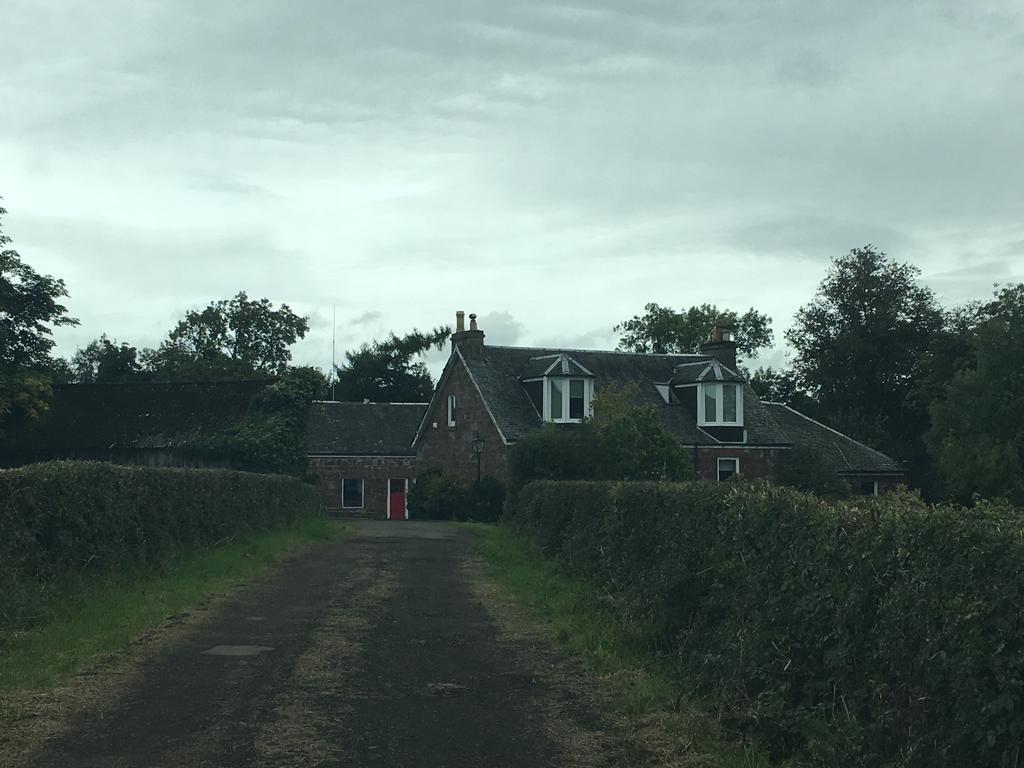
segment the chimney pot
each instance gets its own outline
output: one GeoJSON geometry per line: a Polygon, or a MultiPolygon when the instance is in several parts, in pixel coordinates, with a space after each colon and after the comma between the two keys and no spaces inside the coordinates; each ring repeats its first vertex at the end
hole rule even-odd
{"type": "Polygon", "coordinates": [[[461,310],[456,312],[456,332],[461,332],[465,331],[465,312],[461,310]]]}
{"type": "Polygon", "coordinates": [[[470,319],[470,331],[478,331],[477,320],[477,316],[474,312],[469,315],[470,319]]]}

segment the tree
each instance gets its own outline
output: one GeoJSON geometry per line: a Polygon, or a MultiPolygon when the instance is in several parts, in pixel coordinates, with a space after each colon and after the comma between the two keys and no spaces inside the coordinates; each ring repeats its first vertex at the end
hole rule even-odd
{"type": "Polygon", "coordinates": [[[402,402],[427,402],[433,394],[434,382],[425,364],[414,359],[432,348],[442,349],[452,333],[449,327],[439,327],[425,333],[415,330],[401,337],[391,333],[386,340],[362,345],[358,350],[346,352],[346,362],[336,368],[336,397],[343,401],[402,402]]]}
{"type": "Polygon", "coordinates": [[[60,300],[68,295],[64,281],[47,275],[41,275],[23,261],[17,251],[5,247],[12,241],[2,231],[2,217],[7,211],[0,206],[0,420],[16,411],[32,416],[44,409],[50,392],[50,354],[54,346],[52,327],[76,325],[78,321],[68,315],[67,310],[60,300]]]}
{"type": "Polygon", "coordinates": [[[144,376],[142,367],[137,358],[137,350],[126,343],[119,344],[104,334],[76,352],[71,361],[71,380],[77,383],[120,382],[134,379],[144,376]]]}
{"type": "Polygon", "coordinates": [[[959,501],[967,502],[977,495],[990,498],[1005,497],[1018,505],[1024,505],[1024,287],[1023,283],[1004,288],[996,293],[992,301],[977,308],[976,323],[965,335],[971,347],[965,366],[954,374],[929,408],[932,424],[927,437],[928,446],[937,463],[944,490],[959,501]]]}
{"type": "Polygon", "coordinates": [[[232,299],[213,302],[201,311],[189,311],[157,350],[145,350],[142,355],[144,365],[160,380],[212,380],[241,378],[261,375],[276,376],[286,373],[291,357],[289,347],[305,336],[309,328],[308,319],[297,315],[284,303],[277,310],[268,299],[250,300],[243,290],[232,299]]]}
{"type": "Polygon", "coordinates": [[[752,356],[773,342],[770,317],[751,308],[742,315],[732,310],[720,310],[717,306],[706,304],[679,311],[653,303],[647,303],[644,314],[635,316],[613,327],[613,331],[622,333],[618,346],[620,350],[642,353],[699,353],[702,344],[708,340],[712,329],[716,324],[732,329],[736,333],[737,350],[744,355],[752,356]]]}
{"type": "Polygon", "coordinates": [[[897,263],[869,245],[851,250],[846,256],[834,259],[813,300],[798,310],[795,325],[786,332],[786,339],[795,351],[793,367],[797,385],[814,398],[832,426],[901,460],[917,463],[926,458],[922,438],[928,424],[926,410],[912,397],[919,361],[945,323],[932,291],[916,282],[920,271],[912,265],[897,263]]]}

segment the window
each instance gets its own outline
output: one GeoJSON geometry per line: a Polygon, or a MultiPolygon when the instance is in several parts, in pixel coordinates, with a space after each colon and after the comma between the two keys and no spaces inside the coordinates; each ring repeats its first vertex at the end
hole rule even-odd
{"type": "Polygon", "coordinates": [[[862,480],[860,483],[860,493],[864,495],[878,496],[878,485],[877,481],[869,480],[862,480]]]}
{"type": "Polygon", "coordinates": [[[342,480],[342,507],[346,509],[355,509],[364,507],[363,498],[363,479],[358,479],[347,478],[342,480]]]}
{"type": "Polygon", "coordinates": [[[456,424],[456,397],[454,394],[447,397],[447,423],[449,427],[454,427],[456,424]]]}
{"type": "Polygon", "coordinates": [[[545,395],[544,410],[546,421],[557,422],[582,422],[589,414],[593,388],[592,380],[584,378],[556,377],[546,377],[544,391],[545,395]]]}
{"type": "Polygon", "coordinates": [[[742,415],[742,389],[737,383],[704,383],[700,385],[703,395],[700,401],[702,407],[698,417],[700,425],[710,425],[741,426],[743,422],[742,415]]]}
{"type": "Polygon", "coordinates": [[[719,458],[717,461],[717,478],[719,482],[725,481],[734,476],[739,474],[739,462],[737,458],[719,458]]]}

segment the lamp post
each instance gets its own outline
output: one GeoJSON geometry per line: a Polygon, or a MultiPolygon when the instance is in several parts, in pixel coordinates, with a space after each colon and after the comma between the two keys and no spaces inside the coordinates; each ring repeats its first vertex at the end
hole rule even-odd
{"type": "Polygon", "coordinates": [[[472,442],[473,451],[476,457],[477,475],[477,482],[479,485],[481,478],[481,460],[484,441],[478,431],[474,431],[472,442]]]}

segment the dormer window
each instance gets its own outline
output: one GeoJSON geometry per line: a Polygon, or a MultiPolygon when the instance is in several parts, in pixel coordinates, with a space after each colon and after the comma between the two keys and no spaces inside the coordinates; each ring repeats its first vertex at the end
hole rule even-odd
{"type": "Polygon", "coordinates": [[[741,426],[743,422],[743,407],[742,388],[738,383],[699,383],[698,412],[698,424],[702,426],[741,426]]]}
{"type": "Polygon", "coordinates": [[[589,414],[592,395],[592,380],[587,378],[558,377],[545,377],[544,400],[544,420],[559,423],[583,421],[589,414]]]}

